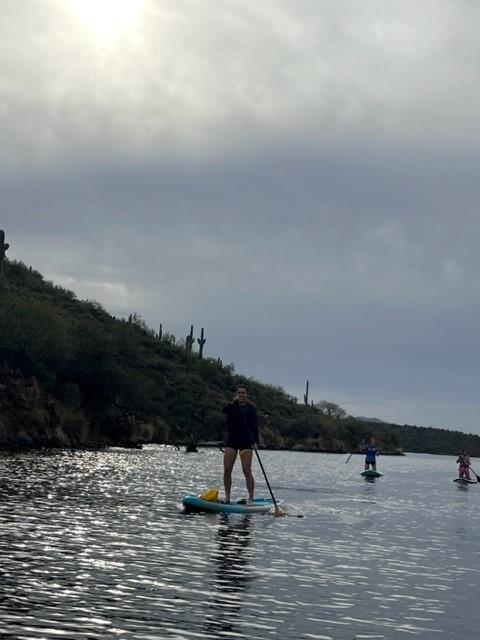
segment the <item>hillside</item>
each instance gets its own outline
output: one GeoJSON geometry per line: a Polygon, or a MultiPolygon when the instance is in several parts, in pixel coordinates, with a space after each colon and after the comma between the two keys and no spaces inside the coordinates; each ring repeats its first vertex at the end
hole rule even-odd
{"type": "Polygon", "coordinates": [[[189,345],[188,339],[177,342],[173,336],[156,333],[133,313],[128,320],[114,318],[95,302],[78,300],[74,293],[46,281],[41,274],[19,262],[6,262],[0,285],[0,448],[53,446],[80,447],[116,444],[131,446],[148,442],[180,444],[203,441],[218,441],[223,438],[224,420],[221,409],[238,383],[247,383],[252,399],[257,403],[261,421],[262,445],[266,447],[326,451],[349,451],[357,449],[374,433],[384,451],[394,453],[400,450],[455,454],[460,447],[467,446],[472,454],[480,456],[480,437],[444,430],[393,425],[343,416],[344,412],[324,411],[325,402],[315,406],[302,404],[281,389],[235,373],[233,365],[211,358],[204,358],[189,345]]]}

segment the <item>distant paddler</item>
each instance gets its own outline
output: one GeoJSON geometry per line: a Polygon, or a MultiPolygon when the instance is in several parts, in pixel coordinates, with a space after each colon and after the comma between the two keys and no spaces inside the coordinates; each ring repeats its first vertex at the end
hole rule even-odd
{"type": "Polygon", "coordinates": [[[375,438],[371,437],[369,445],[368,445],[363,449],[363,453],[365,453],[365,471],[368,471],[371,465],[373,471],[376,471],[376,456],[380,455],[380,451],[377,447],[375,443],[375,438]]]}
{"type": "Polygon", "coordinates": [[[467,451],[464,448],[459,455],[456,462],[459,464],[458,471],[458,478],[464,478],[470,481],[470,467],[471,463],[469,455],[467,451]]]}
{"type": "MultiPolygon", "coordinates": [[[[371,466],[374,471],[376,471],[376,456],[380,455],[380,450],[376,446],[374,437],[372,437],[369,444],[365,447],[359,448],[359,452],[364,453],[365,455],[365,471],[368,471],[370,466],[371,466]]],[[[347,456],[346,465],[353,455],[354,452],[352,452],[347,456]]]]}
{"type": "Polygon", "coordinates": [[[223,412],[226,416],[227,422],[227,434],[224,453],[224,476],[225,502],[229,504],[231,497],[232,473],[238,452],[239,453],[248,493],[248,503],[252,503],[254,498],[254,478],[252,472],[252,464],[253,450],[259,441],[258,419],[255,405],[249,402],[247,388],[243,385],[238,385],[233,401],[223,406],[223,412]]]}

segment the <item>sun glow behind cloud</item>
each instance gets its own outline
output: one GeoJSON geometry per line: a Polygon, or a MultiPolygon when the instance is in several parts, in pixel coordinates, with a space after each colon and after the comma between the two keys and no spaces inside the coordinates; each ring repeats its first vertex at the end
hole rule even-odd
{"type": "Polygon", "coordinates": [[[79,20],[99,39],[105,42],[111,43],[117,39],[132,27],[140,15],[146,0],[69,0],[72,8],[79,20]]]}

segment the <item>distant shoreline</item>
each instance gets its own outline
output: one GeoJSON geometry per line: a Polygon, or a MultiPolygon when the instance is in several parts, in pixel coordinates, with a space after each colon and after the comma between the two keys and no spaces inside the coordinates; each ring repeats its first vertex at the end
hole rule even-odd
{"type": "MultiPolygon", "coordinates": [[[[7,446],[0,447],[0,452],[39,452],[62,451],[76,452],[79,451],[102,451],[111,448],[119,448],[135,450],[140,450],[145,446],[152,445],[167,446],[179,450],[185,451],[187,445],[184,443],[165,443],[147,442],[129,445],[123,443],[113,444],[114,443],[94,444],[74,447],[60,446],[45,446],[25,445],[7,446]]],[[[259,451],[281,451],[309,453],[336,454],[357,456],[355,455],[364,456],[362,452],[352,452],[344,450],[324,450],[300,447],[294,448],[284,448],[278,447],[258,446],[259,451]]],[[[222,448],[222,445],[215,443],[202,443],[196,445],[198,450],[203,449],[222,448]]],[[[406,456],[405,452],[382,452],[380,456],[406,456]]],[[[191,454],[195,451],[189,451],[191,454]]]]}

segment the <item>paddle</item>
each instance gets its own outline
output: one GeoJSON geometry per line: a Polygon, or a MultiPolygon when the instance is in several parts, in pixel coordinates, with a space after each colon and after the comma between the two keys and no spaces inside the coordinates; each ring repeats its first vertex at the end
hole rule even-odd
{"type": "Polygon", "coordinates": [[[305,516],[302,514],[288,514],[281,510],[278,505],[275,498],[271,487],[264,468],[260,457],[258,451],[257,444],[254,442],[253,446],[256,456],[260,466],[274,505],[275,509],[275,517],[293,517],[302,518],[305,516]]]}
{"type": "Polygon", "coordinates": [[[275,517],[286,515],[279,508],[275,498],[268,479],[260,457],[258,451],[257,445],[255,442],[253,445],[255,453],[263,474],[275,508],[275,517]]]}
{"type": "MultiPolygon", "coordinates": [[[[350,453],[346,460],[345,464],[347,464],[355,452],[351,452],[353,453],[350,453]]],[[[361,446],[363,450],[364,444],[363,442],[361,446]]]]}
{"type": "Polygon", "coordinates": [[[472,471],[475,476],[478,483],[480,483],[480,476],[477,474],[476,473],[470,465],[470,470],[472,471]]]}

